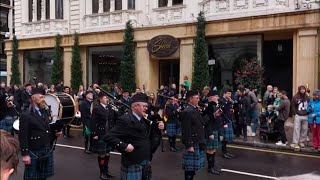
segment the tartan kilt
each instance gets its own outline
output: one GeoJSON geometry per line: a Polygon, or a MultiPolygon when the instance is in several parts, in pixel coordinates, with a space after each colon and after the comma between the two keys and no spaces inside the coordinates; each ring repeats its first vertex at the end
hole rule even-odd
{"type": "Polygon", "coordinates": [[[186,171],[196,171],[200,169],[204,168],[205,164],[205,155],[204,151],[199,149],[199,145],[195,145],[197,146],[194,146],[194,152],[191,152],[185,151],[183,154],[182,168],[186,171]]]}
{"type": "Polygon", "coordinates": [[[48,147],[46,148],[42,148],[38,150],[32,150],[30,153],[29,151],[29,155],[31,159],[31,164],[25,166],[24,177],[24,179],[42,179],[50,177],[54,175],[54,165],[52,147],[48,147]],[[38,158],[41,157],[47,157],[47,158],[46,162],[44,166],[41,171],[38,167],[38,158]]]}
{"type": "Polygon", "coordinates": [[[177,125],[176,123],[166,123],[166,130],[167,134],[169,137],[176,136],[178,131],[176,130],[178,130],[177,125]]]}
{"type": "Polygon", "coordinates": [[[223,128],[223,135],[224,139],[223,137],[224,140],[229,142],[233,141],[234,135],[232,124],[233,123],[228,122],[230,123],[227,123],[228,127],[227,128],[223,128]]]}
{"type": "Polygon", "coordinates": [[[100,155],[106,154],[110,153],[110,152],[112,148],[105,143],[102,139],[98,139],[98,140],[93,139],[92,145],[92,149],[91,149],[93,153],[100,155]]]}
{"type": "MultiPolygon", "coordinates": [[[[142,180],[142,174],[143,166],[147,165],[151,166],[151,162],[146,160],[139,164],[136,164],[127,166],[121,165],[121,180],[142,180]]],[[[147,179],[150,180],[152,180],[152,178],[147,179]]]]}
{"type": "Polygon", "coordinates": [[[217,148],[221,147],[221,142],[219,136],[219,132],[216,130],[213,131],[214,139],[212,140],[208,138],[206,140],[206,148],[211,150],[214,149],[219,149],[217,148]]]}
{"type": "Polygon", "coordinates": [[[7,132],[11,133],[13,129],[13,125],[14,119],[12,117],[8,116],[6,117],[0,121],[0,129],[7,131],[7,132]]]}

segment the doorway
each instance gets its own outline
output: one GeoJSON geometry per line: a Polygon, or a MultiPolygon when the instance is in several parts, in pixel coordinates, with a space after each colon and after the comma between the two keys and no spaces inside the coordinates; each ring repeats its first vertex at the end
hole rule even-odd
{"type": "Polygon", "coordinates": [[[160,60],[159,65],[159,87],[162,85],[170,87],[170,85],[174,83],[175,84],[176,84],[178,88],[179,84],[179,80],[180,66],[179,60],[160,60]]]}

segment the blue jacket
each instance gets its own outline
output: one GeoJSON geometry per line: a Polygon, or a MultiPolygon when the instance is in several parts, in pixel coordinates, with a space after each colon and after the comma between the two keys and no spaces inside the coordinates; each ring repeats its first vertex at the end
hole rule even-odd
{"type": "Polygon", "coordinates": [[[313,100],[309,102],[307,110],[308,114],[308,121],[309,123],[313,123],[313,118],[311,116],[312,114],[316,114],[316,124],[320,124],[320,100],[313,100]],[[314,109],[312,110],[311,111],[311,106],[314,109]]]}

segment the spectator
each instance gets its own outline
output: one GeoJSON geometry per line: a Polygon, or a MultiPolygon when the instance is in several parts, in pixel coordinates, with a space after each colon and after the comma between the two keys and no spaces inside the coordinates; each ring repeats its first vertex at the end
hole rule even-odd
{"type": "Polygon", "coordinates": [[[0,154],[1,160],[1,172],[0,174],[1,180],[8,180],[10,176],[17,168],[18,162],[19,164],[19,159],[18,152],[19,148],[18,141],[10,134],[2,130],[0,130],[0,138],[1,138],[0,142],[1,146],[0,145],[0,150],[1,156],[0,154]]]}
{"type": "Polygon", "coordinates": [[[268,85],[267,88],[266,92],[264,94],[263,99],[263,103],[266,107],[267,105],[267,100],[270,94],[272,93],[273,89],[272,85],[268,85]]]}
{"type": "Polygon", "coordinates": [[[248,98],[249,98],[250,102],[250,113],[249,111],[251,123],[253,124],[252,130],[252,134],[248,133],[248,136],[254,136],[252,137],[256,136],[256,133],[258,125],[258,106],[257,108],[258,100],[256,94],[255,95],[254,91],[250,91],[249,89],[246,89],[246,93],[248,98]]]}
{"type": "Polygon", "coordinates": [[[313,139],[313,148],[318,150],[320,153],[320,91],[319,89],[315,89],[313,92],[313,99],[308,105],[307,111],[308,113],[308,121],[310,125],[311,130],[313,139]]]}
{"type": "Polygon", "coordinates": [[[308,123],[307,111],[308,103],[310,100],[309,96],[307,96],[306,91],[306,87],[304,86],[300,86],[299,85],[297,94],[293,97],[292,102],[292,113],[294,117],[294,128],[292,144],[290,146],[297,149],[301,147],[301,148],[305,147],[304,143],[307,139],[308,123]],[[299,145],[297,144],[300,143],[299,145]]]}
{"type": "Polygon", "coordinates": [[[51,85],[49,91],[49,93],[53,93],[52,94],[56,92],[55,85],[51,85]]]}
{"type": "Polygon", "coordinates": [[[280,95],[281,99],[281,101],[280,105],[276,109],[279,113],[278,117],[277,118],[275,126],[277,127],[280,133],[280,137],[281,139],[280,141],[276,143],[276,145],[281,146],[286,146],[287,140],[284,127],[285,121],[288,119],[290,111],[290,102],[287,96],[287,95],[286,91],[281,91],[280,95]]]}
{"type": "Polygon", "coordinates": [[[184,76],[184,80],[183,84],[185,85],[187,92],[190,88],[190,82],[188,80],[188,76],[184,76]]]}
{"type": "Polygon", "coordinates": [[[274,87],[272,93],[270,93],[268,98],[267,99],[266,105],[268,105],[273,104],[275,99],[276,99],[276,97],[279,92],[278,87],[274,87]]]}
{"type": "Polygon", "coordinates": [[[25,89],[21,92],[21,98],[22,104],[21,106],[22,110],[27,110],[29,108],[31,100],[31,95],[32,85],[28,83],[28,84],[25,85],[25,89]]]}

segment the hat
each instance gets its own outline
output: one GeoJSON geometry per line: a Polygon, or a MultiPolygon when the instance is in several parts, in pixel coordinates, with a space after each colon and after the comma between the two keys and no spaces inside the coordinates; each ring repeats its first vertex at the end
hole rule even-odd
{"type": "Polygon", "coordinates": [[[214,96],[218,96],[218,94],[219,96],[218,91],[213,90],[209,92],[207,96],[207,97],[214,96]]]}
{"type": "Polygon", "coordinates": [[[130,102],[131,104],[137,102],[141,102],[148,103],[148,96],[146,94],[142,93],[137,93],[133,96],[132,97],[130,102]]]}
{"type": "Polygon", "coordinates": [[[313,92],[314,97],[315,96],[320,95],[320,90],[319,89],[315,89],[313,92]]]}
{"type": "Polygon", "coordinates": [[[193,96],[198,95],[199,95],[198,91],[196,90],[189,90],[188,92],[187,90],[186,97],[188,99],[193,96]]]}
{"type": "Polygon", "coordinates": [[[38,94],[45,95],[46,93],[44,89],[45,88],[39,87],[34,87],[36,88],[32,88],[31,94],[33,95],[38,94]]]}
{"type": "Polygon", "coordinates": [[[101,92],[98,94],[99,99],[100,98],[101,98],[108,95],[104,94],[106,93],[101,92]]]}
{"type": "Polygon", "coordinates": [[[128,90],[124,89],[123,88],[122,93],[130,93],[128,90]]]}
{"type": "Polygon", "coordinates": [[[86,96],[91,93],[92,95],[93,93],[93,91],[86,91],[85,93],[85,97],[86,96]]]}

